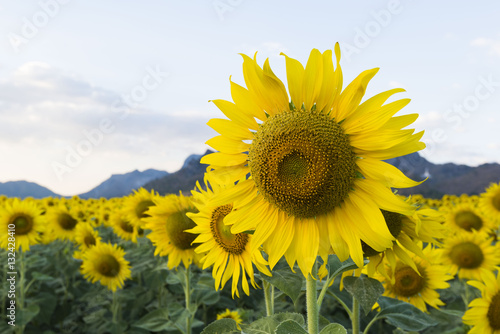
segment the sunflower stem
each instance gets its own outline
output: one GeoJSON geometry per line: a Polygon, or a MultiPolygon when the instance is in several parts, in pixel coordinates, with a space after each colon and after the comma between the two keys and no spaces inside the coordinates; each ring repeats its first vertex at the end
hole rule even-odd
{"type": "Polygon", "coordinates": [[[263,281],[263,286],[265,299],[266,311],[267,316],[272,316],[274,313],[274,288],[272,284],[264,280],[263,281]]]}
{"type": "Polygon", "coordinates": [[[354,297],[353,296],[352,314],[351,318],[352,324],[352,334],[359,334],[360,332],[360,306],[358,300],[354,297]]]}
{"type": "Polygon", "coordinates": [[[317,263],[315,263],[313,267],[313,272],[308,274],[306,281],[306,301],[307,311],[308,333],[311,334],[317,334],[319,331],[319,309],[317,301],[317,284],[316,279],[311,274],[316,274],[317,270],[317,263]]]}
{"type": "MultiPolygon", "coordinates": [[[[20,273],[19,284],[19,308],[21,311],[24,310],[25,290],[25,275],[26,271],[25,262],[25,257],[24,250],[19,249],[19,254],[20,273]]],[[[16,333],[20,333],[20,334],[24,333],[24,331],[26,324],[22,324],[24,325],[17,327],[16,325],[16,333]]]]}
{"type": "Polygon", "coordinates": [[[112,322],[115,323],[117,322],[117,303],[116,292],[113,292],[112,295],[112,306],[111,304],[112,312],[112,322]]]}
{"type": "Polygon", "coordinates": [[[191,301],[190,280],[190,266],[188,266],[185,270],[186,279],[185,290],[185,306],[189,313],[189,315],[186,319],[186,332],[187,334],[191,334],[192,330],[191,327],[194,314],[191,313],[191,301]]]}

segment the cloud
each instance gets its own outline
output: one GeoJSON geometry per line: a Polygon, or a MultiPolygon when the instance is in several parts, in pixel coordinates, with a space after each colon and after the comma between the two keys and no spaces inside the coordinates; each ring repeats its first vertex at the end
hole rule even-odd
{"type": "Polygon", "coordinates": [[[496,39],[487,38],[483,37],[479,37],[479,38],[474,39],[471,43],[472,46],[488,48],[490,56],[491,55],[500,56],[500,40],[496,39]]]}

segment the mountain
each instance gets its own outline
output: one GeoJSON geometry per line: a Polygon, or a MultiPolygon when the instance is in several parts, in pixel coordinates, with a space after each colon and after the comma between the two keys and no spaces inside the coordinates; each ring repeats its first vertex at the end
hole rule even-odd
{"type": "Polygon", "coordinates": [[[61,196],[44,187],[32,182],[24,181],[8,181],[10,182],[0,183],[0,194],[9,197],[18,197],[22,199],[28,197],[38,198],[51,197],[58,197],[61,196]]]}
{"type": "Polygon", "coordinates": [[[414,153],[409,155],[388,160],[386,161],[402,171],[405,175],[414,180],[421,181],[428,178],[425,182],[415,187],[402,189],[398,189],[398,193],[403,195],[418,194],[431,198],[440,198],[445,194],[451,194],[458,195],[462,194],[475,195],[479,194],[487,188],[491,182],[500,183],[500,164],[494,163],[485,164],[475,167],[450,163],[442,164],[434,164],[428,161],[417,153],[414,153]]]}
{"type": "Polygon", "coordinates": [[[190,195],[190,191],[194,189],[196,181],[203,182],[203,177],[206,170],[207,166],[199,162],[203,156],[214,152],[207,150],[203,155],[190,155],[185,161],[182,168],[176,172],[170,174],[158,179],[146,183],[143,187],[149,191],[153,189],[161,195],[172,194],[178,194],[180,190],[186,195],[190,195]]]}
{"type": "Polygon", "coordinates": [[[146,170],[141,172],[137,170],[124,174],[115,174],[99,185],[88,192],[78,195],[80,197],[85,199],[92,198],[98,198],[102,197],[106,198],[127,196],[134,190],[153,180],[164,177],[169,174],[168,172],[151,169],[146,170]]]}

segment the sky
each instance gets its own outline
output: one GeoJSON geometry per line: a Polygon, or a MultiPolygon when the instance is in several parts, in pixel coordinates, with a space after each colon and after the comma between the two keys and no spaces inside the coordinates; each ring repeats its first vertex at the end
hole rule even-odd
{"type": "Polygon", "coordinates": [[[395,87],[402,87],[407,91],[397,97],[413,100],[398,115],[416,113],[420,115],[413,127],[426,131],[423,140],[428,147],[420,153],[432,163],[452,162],[473,166],[500,161],[500,1],[426,1],[406,0],[326,1],[236,0],[134,1],[60,0],[14,1],[0,0],[0,182],[23,180],[37,183],[61,195],[69,196],[89,191],[112,175],[151,168],[175,173],[189,155],[204,153],[209,147],[204,143],[217,134],[205,124],[212,118],[225,118],[209,99],[231,100],[229,78],[244,86],[241,53],[255,55],[261,65],[268,58],[275,73],[285,82],[286,76],[283,52],[305,64],[311,49],[328,50],[339,41],[342,51],[341,63],[345,85],[364,70],[376,67],[381,69],[371,82],[365,98],[395,87]]]}

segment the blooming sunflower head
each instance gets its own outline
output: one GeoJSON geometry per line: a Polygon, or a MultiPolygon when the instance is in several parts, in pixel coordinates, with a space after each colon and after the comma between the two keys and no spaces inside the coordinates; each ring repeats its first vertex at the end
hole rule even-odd
{"type": "Polygon", "coordinates": [[[186,214],[198,212],[192,201],[192,197],[188,197],[181,195],[170,195],[155,198],[155,205],[150,207],[148,213],[149,217],[144,218],[146,223],[145,228],[151,230],[147,237],[150,239],[155,247],[155,255],[164,256],[168,256],[168,261],[167,265],[169,269],[176,267],[182,262],[186,268],[193,262],[198,263],[201,256],[193,251],[197,244],[192,244],[197,235],[185,231],[192,228],[196,225],[186,214]]]}
{"type": "Polygon", "coordinates": [[[123,205],[123,210],[127,217],[129,222],[134,226],[144,228],[145,221],[144,219],[149,216],[148,212],[147,212],[150,207],[155,205],[154,199],[157,195],[152,189],[150,193],[145,188],[141,188],[138,190],[134,190],[134,193],[130,195],[124,200],[123,205]]]}
{"type": "Polygon", "coordinates": [[[137,242],[137,237],[141,234],[142,236],[142,229],[139,227],[131,223],[128,215],[124,214],[122,210],[119,210],[111,214],[110,220],[110,224],[113,228],[113,230],[120,238],[134,242],[137,242]]]}
{"type": "Polygon", "coordinates": [[[473,230],[478,231],[482,231],[487,233],[496,228],[494,221],[487,216],[474,204],[470,202],[462,202],[458,204],[448,207],[445,224],[453,231],[464,231],[470,232],[473,230]]]}
{"type": "Polygon", "coordinates": [[[41,233],[43,233],[46,227],[46,221],[39,206],[32,200],[26,199],[21,201],[17,198],[5,200],[0,209],[0,227],[2,232],[0,239],[0,247],[6,249],[15,241],[15,247],[16,251],[20,249],[23,251],[29,251],[30,245],[38,244],[41,240],[41,233]]]}
{"type": "MultiPolygon", "coordinates": [[[[390,279],[380,275],[376,276],[384,285],[385,291],[383,295],[408,302],[425,312],[427,311],[427,305],[437,308],[445,304],[439,298],[438,289],[445,289],[449,287],[448,281],[454,277],[447,273],[448,267],[435,262],[430,262],[418,256],[413,256],[413,260],[417,268],[417,270],[406,264],[401,261],[397,260],[394,268],[390,268],[390,264],[387,260],[384,264],[388,267],[385,272],[389,273],[390,279]]],[[[434,250],[428,246],[423,251],[427,259],[433,258],[432,253],[434,250]]]]}
{"type": "Polygon", "coordinates": [[[479,206],[484,213],[489,217],[498,223],[500,223],[500,182],[496,184],[494,183],[489,186],[483,194],[482,192],[479,202],[479,206]]]}
{"type": "Polygon", "coordinates": [[[335,47],[335,66],[331,49],[322,53],[313,49],[305,67],[296,60],[285,55],[288,92],[284,84],[273,72],[267,59],[262,67],[253,59],[243,55],[243,72],[246,88],[231,82],[231,92],[234,103],[222,100],[214,100],[215,105],[230,119],[212,119],[207,124],[221,134],[206,142],[218,152],[202,157],[202,163],[209,164],[215,176],[229,182],[238,182],[229,199],[238,211],[225,223],[232,226],[232,233],[254,230],[255,248],[264,245],[271,267],[284,255],[290,265],[297,262],[305,276],[309,273],[318,255],[326,257],[331,247],[342,261],[350,255],[359,266],[363,266],[363,254],[360,239],[378,252],[391,247],[393,238],[379,209],[410,215],[414,208],[393,194],[389,187],[405,188],[419,184],[407,178],[396,168],[382,161],[424,149],[424,144],[419,141],[423,134],[404,129],[416,119],[417,115],[393,116],[408,103],[408,99],[385,103],[394,94],[405,90],[395,89],[381,93],[361,103],[368,84],[379,69],[365,70],[342,91],[343,77],[340,65],[340,49],[338,43],[335,47]],[[245,181],[238,181],[249,174],[250,178],[245,181]]]}
{"type": "Polygon", "coordinates": [[[493,238],[482,232],[469,232],[463,231],[449,237],[444,241],[442,249],[438,252],[442,262],[451,266],[450,273],[454,275],[458,273],[459,278],[482,280],[484,276],[487,272],[491,272],[498,269],[500,264],[500,244],[492,244],[493,238]]]}
{"type": "Polygon", "coordinates": [[[241,329],[239,325],[242,323],[242,319],[238,311],[236,310],[232,311],[228,309],[227,308],[224,312],[217,314],[217,320],[224,319],[229,318],[227,319],[232,319],[236,322],[238,329],[241,329]]]}
{"type": "Polygon", "coordinates": [[[200,212],[187,214],[197,225],[193,228],[186,231],[197,235],[193,242],[198,245],[194,252],[205,255],[200,260],[204,269],[213,266],[213,275],[216,289],[223,288],[227,281],[232,277],[232,295],[236,294],[239,298],[238,286],[240,275],[244,292],[249,296],[249,287],[247,274],[250,278],[251,284],[255,287],[253,264],[265,274],[271,275],[266,266],[267,262],[263,259],[260,249],[252,247],[252,235],[243,232],[235,234],[231,233],[231,226],[225,225],[225,217],[231,214],[233,208],[233,204],[217,205],[210,205],[211,201],[224,190],[233,188],[235,184],[221,185],[212,179],[211,174],[205,174],[205,190],[197,183],[197,191],[193,191],[194,204],[200,212]]]}
{"type": "Polygon", "coordinates": [[[76,228],[80,221],[78,219],[77,215],[73,209],[69,209],[64,203],[61,203],[56,207],[49,208],[46,214],[47,218],[48,226],[51,236],[47,236],[53,240],[57,239],[68,240],[74,240],[76,233],[76,228]]]}
{"type": "Polygon", "coordinates": [[[487,272],[484,276],[482,281],[470,281],[467,283],[479,289],[481,293],[481,297],[475,299],[470,302],[466,311],[462,318],[464,323],[474,327],[468,333],[473,334],[491,333],[495,334],[500,332],[500,276],[497,272],[497,278],[493,272],[487,272]]]}
{"type": "Polygon", "coordinates": [[[82,257],[82,253],[95,246],[101,242],[101,238],[96,230],[92,226],[90,223],[82,223],[77,225],[75,233],[75,243],[79,246],[79,250],[74,253],[73,256],[74,258],[81,259],[82,257]]]}
{"type": "Polygon", "coordinates": [[[118,288],[122,288],[125,280],[131,278],[131,272],[129,262],[124,259],[125,254],[124,250],[108,243],[100,243],[84,252],[82,256],[83,260],[81,271],[85,278],[94,283],[98,280],[103,285],[114,292],[118,288]]]}

